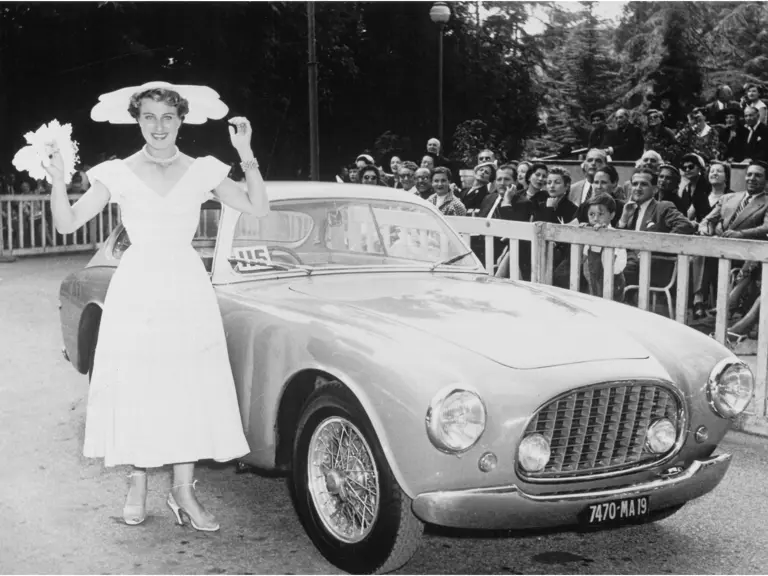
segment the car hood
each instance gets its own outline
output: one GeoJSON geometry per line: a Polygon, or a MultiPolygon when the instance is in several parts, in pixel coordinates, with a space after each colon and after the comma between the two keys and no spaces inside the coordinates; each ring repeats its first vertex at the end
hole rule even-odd
{"type": "Polygon", "coordinates": [[[508,367],[519,369],[531,369],[577,363],[623,359],[645,359],[651,354],[637,341],[611,323],[569,302],[567,296],[558,297],[539,290],[529,283],[500,281],[483,275],[460,274],[454,275],[424,273],[420,275],[377,275],[374,281],[370,275],[319,276],[300,283],[292,283],[290,290],[315,298],[352,307],[371,316],[374,329],[377,318],[389,320],[426,333],[430,338],[444,341],[484,356],[508,367]]]}

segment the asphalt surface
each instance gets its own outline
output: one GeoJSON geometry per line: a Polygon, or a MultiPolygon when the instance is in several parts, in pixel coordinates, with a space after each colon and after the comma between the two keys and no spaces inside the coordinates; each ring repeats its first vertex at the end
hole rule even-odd
{"type": "MultiPolygon", "coordinates": [[[[57,305],[58,288],[62,278],[88,261],[85,255],[22,259],[0,266],[0,456],[0,573],[32,573],[307,574],[340,573],[313,548],[292,509],[284,479],[248,473],[236,474],[232,465],[202,465],[197,473],[201,498],[223,524],[220,533],[206,534],[176,526],[163,500],[171,482],[167,468],[150,475],[149,517],[142,526],[130,527],[122,524],[121,513],[126,484],[124,468],[105,469],[100,461],[81,457],[88,379],[78,374],[62,357],[57,305]]],[[[429,527],[415,557],[398,573],[457,574],[531,573],[536,574],[759,574],[768,572],[768,439],[731,432],[721,448],[735,456],[727,477],[715,491],[689,504],[674,516],[657,524],[590,533],[519,534],[453,531],[429,527]]]]}

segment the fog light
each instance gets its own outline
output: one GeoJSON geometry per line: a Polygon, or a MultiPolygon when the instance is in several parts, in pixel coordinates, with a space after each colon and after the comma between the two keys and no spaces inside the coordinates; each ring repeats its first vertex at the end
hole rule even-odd
{"type": "Polygon", "coordinates": [[[646,448],[651,452],[655,454],[661,454],[667,452],[674,446],[676,438],[676,427],[668,418],[662,418],[652,423],[648,430],[646,440],[646,448]]]}
{"type": "Polygon", "coordinates": [[[695,432],[695,438],[696,442],[701,443],[708,441],[708,429],[704,425],[699,426],[695,432]]]}
{"type": "Polygon", "coordinates": [[[485,452],[480,458],[478,462],[479,469],[484,472],[489,472],[496,468],[497,462],[497,458],[495,454],[491,452],[485,452]]]}
{"type": "Polygon", "coordinates": [[[523,439],[519,447],[518,455],[520,466],[525,470],[529,472],[538,472],[544,469],[551,456],[550,445],[546,438],[540,434],[533,434],[523,439]]]}

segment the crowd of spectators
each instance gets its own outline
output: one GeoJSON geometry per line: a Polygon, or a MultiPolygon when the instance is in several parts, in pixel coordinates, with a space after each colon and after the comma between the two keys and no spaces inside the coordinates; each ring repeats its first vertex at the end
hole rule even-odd
{"type": "MultiPolygon", "coordinates": [[[[370,154],[362,153],[336,177],[340,181],[394,187],[415,194],[435,205],[444,215],[492,218],[528,222],[545,222],[602,228],[768,240],[768,198],[765,191],[768,174],[768,144],[767,109],[756,86],[746,85],[743,99],[736,101],[730,88],[721,85],[713,102],[682,113],[667,93],[658,100],[658,106],[644,111],[644,127],[631,123],[629,111],[620,108],[612,115],[616,126],[608,128],[605,111],[593,112],[589,147],[581,165],[583,177],[574,183],[568,170],[536,160],[501,161],[491,149],[478,150],[474,167],[457,166],[443,155],[441,144],[435,137],[428,141],[424,153],[413,161],[391,156],[388,171],[378,167],[370,154]],[[731,190],[731,163],[746,163],[746,190],[731,190]],[[629,180],[621,182],[613,161],[633,161],[636,169],[629,180]]],[[[640,257],[632,250],[615,249],[610,263],[600,247],[586,247],[582,257],[582,291],[602,296],[604,269],[614,275],[614,299],[636,305],[640,257]]],[[[738,340],[752,333],[758,317],[760,265],[736,262],[741,267],[729,296],[734,322],[729,328],[729,338],[738,340]]],[[[716,299],[717,261],[713,258],[692,258],[690,306],[692,320],[699,322],[711,320],[716,299]]],[[[554,246],[553,284],[568,288],[570,281],[570,248],[566,245],[554,246]]],[[[671,283],[676,259],[654,254],[651,265],[651,287],[660,287],[671,283]]],[[[509,277],[510,257],[499,238],[493,254],[501,254],[495,263],[496,275],[509,277]]],[[[530,243],[519,242],[520,278],[530,280],[530,243]]],[[[485,263],[485,240],[474,236],[470,248],[485,263]]]]}

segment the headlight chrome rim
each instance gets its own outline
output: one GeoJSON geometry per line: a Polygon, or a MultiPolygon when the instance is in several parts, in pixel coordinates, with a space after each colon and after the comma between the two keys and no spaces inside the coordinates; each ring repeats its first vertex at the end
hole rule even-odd
{"type": "Polygon", "coordinates": [[[711,409],[717,416],[727,419],[731,419],[743,413],[749,405],[754,396],[755,390],[755,382],[754,375],[748,365],[741,360],[735,357],[728,357],[719,361],[713,368],[708,379],[706,390],[707,392],[707,399],[711,409]],[[746,371],[750,378],[750,389],[742,408],[739,410],[733,409],[725,404],[717,392],[724,375],[731,369],[741,369],[746,371]]]}
{"type": "Polygon", "coordinates": [[[425,421],[428,437],[433,445],[442,452],[454,455],[465,453],[477,444],[484,434],[487,424],[487,410],[485,404],[477,390],[472,387],[456,385],[445,387],[436,394],[431,401],[427,410],[425,421]],[[447,444],[440,429],[442,422],[439,416],[445,403],[455,394],[468,394],[474,396],[479,404],[482,421],[482,429],[475,439],[467,445],[458,447],[447,444]]]}

